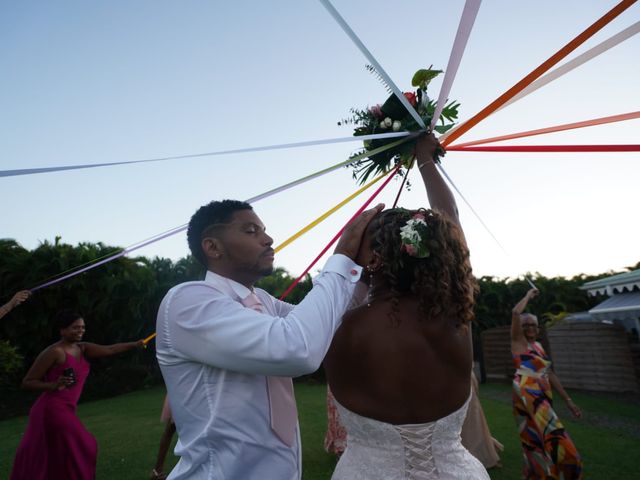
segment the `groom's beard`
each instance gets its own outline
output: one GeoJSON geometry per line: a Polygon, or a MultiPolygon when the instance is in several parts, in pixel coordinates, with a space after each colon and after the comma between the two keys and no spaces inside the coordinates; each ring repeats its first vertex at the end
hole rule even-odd
{"type": "Polygon", "coordinates": [[[271,275],[274,271],[274,267],[272,266],[268,267],[266,267],[258,271],[258,275],[259,274],[261,278],[271,275]]]}

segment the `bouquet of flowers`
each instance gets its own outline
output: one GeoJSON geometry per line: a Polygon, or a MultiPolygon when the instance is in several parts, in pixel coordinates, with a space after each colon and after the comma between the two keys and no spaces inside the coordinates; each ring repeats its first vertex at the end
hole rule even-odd
{"type": "MultiPolygon", "coordinates": [[[[393,93],[382,105],[378,104],[366,109],[351,108],[351,117],[341,120],[337,125],[354,125],[354,136],[403,131],[417,131],[421,128],[398,98],[393,93]]],[[[400,162],[408,169],[413,158],[415,140],[406,142],[396,147],[377,153],[356,161],[351,165],[354,169],[353,176],[358,179],[360,184],[364,184],[371,175],[386,171],[394,164],[400,162]]],[[[443,71],[430,69],[422,69],[417,71],[412,78],[412,86],[417,87],[415,92],[404,92],[404,96],[422,119],[426,125],[430,125],[437,104],[427,96],[427,88],[430,82],[443,71]]],[[[442,134],[451,128],[458,117],[458,109],[460,104],[455,101],[451,101],[444,107],[434,130],[442,134]]],[[[397,138],[368,140],[364,141],[363,150],[353,155],[357,156],[398,140],[397,138]]],[[[367,65],[367,69],[373,73],[377,73],[372,65],[367,65]]]]}

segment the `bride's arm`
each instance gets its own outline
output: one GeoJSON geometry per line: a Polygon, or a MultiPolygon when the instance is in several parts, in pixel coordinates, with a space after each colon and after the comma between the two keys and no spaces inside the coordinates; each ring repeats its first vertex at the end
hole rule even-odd
{"type": "Polygon", "coordinates": [[[440,146],[439,142],[432,133],[418,138],[415,152],[418,166],[425,185],[429,202],[431,209],[436,210],[448,216],[448,218],[461,228],[458,211],[454,196],[442,177],[434,161],[436,151],[440,146]]]}

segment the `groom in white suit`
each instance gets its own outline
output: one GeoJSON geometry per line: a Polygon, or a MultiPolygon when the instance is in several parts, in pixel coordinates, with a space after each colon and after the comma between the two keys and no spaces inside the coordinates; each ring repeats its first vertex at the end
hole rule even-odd
{"type": "Polygon", "coordinates": [[[202,206],[192,217],[187,234],[191,253],[208,269],[204,281],[183,283],[171,289],[161,303],[157,318],[157,357],[167,388],[171,409],[179,437],[175,452],[181,458],[168,479],[211,480],[297,480],[301,477],[300,440],[291,377],[307,374],[319,368],[352,295],[361,270],[354,262],[364,230],[371,219],[382,209],[382,205],[364,213],[349,225],[322,271],[314,281],[314,287],[300,304],[295,306],[279,301],[264,291],[253,287],[256,281],[272,272],[274,257],[271,238],[249,204],[230,199],[202,206]]]}

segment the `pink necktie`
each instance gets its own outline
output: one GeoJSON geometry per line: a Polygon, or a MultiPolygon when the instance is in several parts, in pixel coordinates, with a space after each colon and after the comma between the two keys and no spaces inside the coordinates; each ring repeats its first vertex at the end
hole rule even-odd
{"type": "MultiPolygon", "coordinates": [[[[270,377],[267,377],[267,388],[269,401],[271,424],[271,428],[282,441],[289,446],[293,446],[296,437],[297,415],[297,409],[294,394],[292,380],[288,377],[270,377]]],[[[263,306],[255,293],[251,292],[248,296],[240,302],[245,306],[259,312],[264,312],[263,306]]]]}

